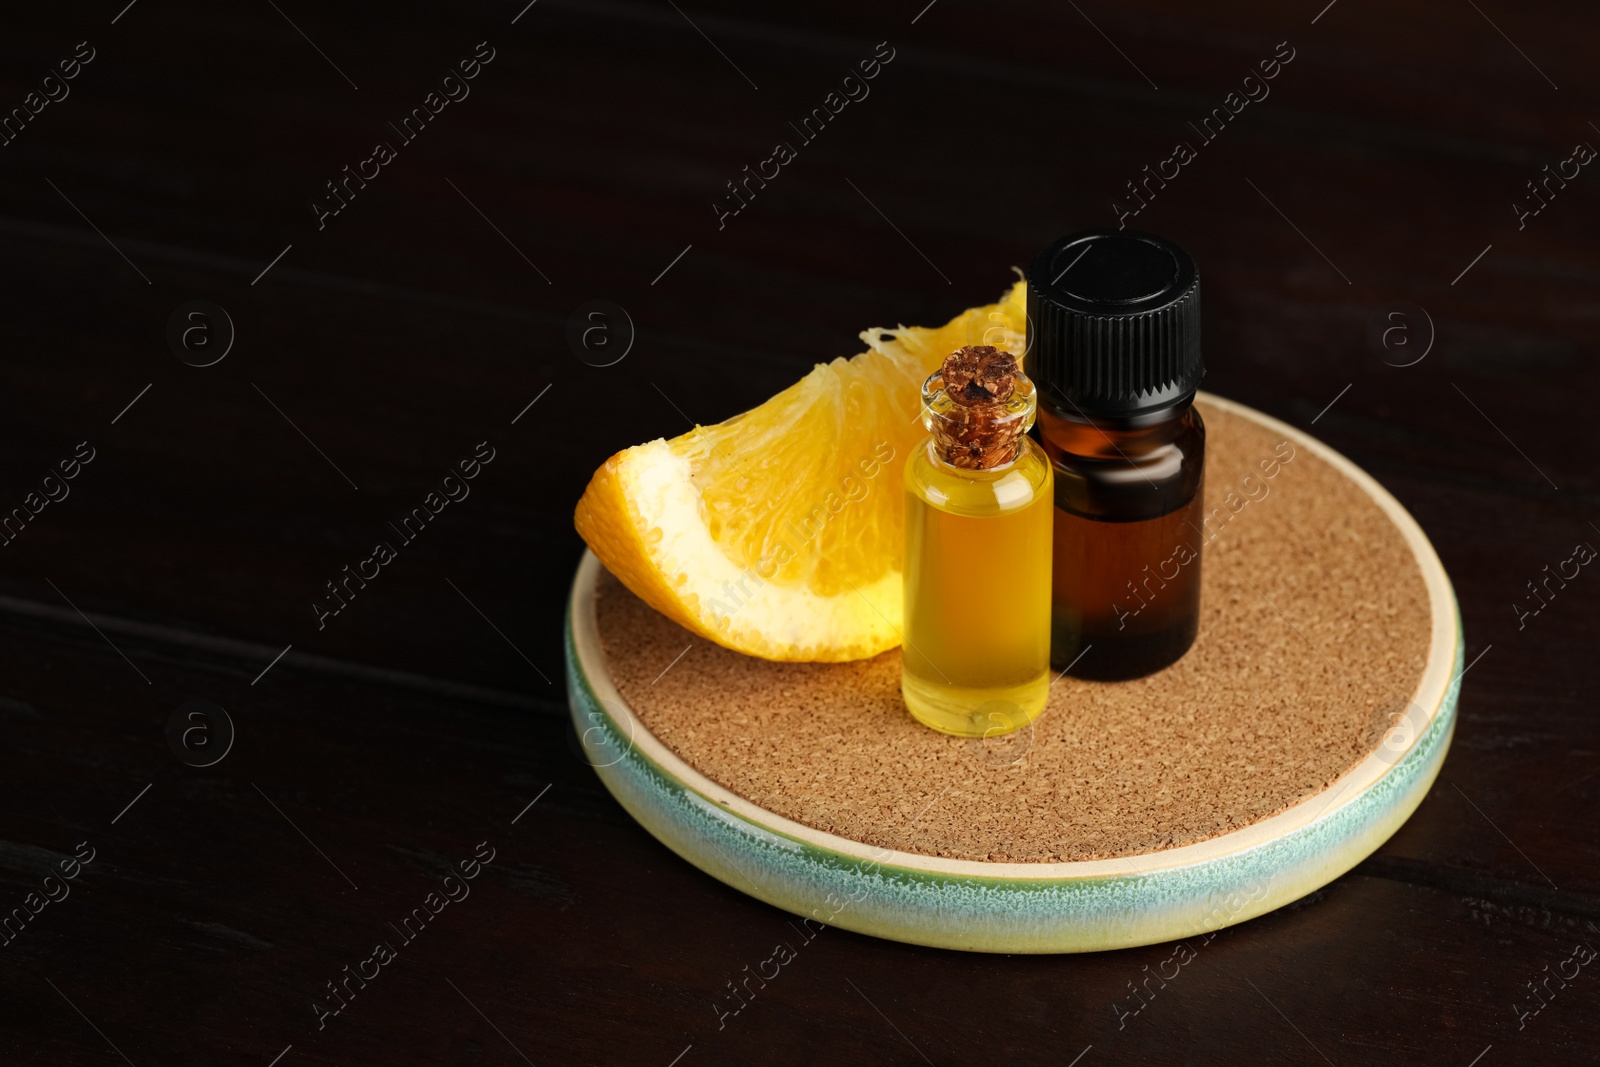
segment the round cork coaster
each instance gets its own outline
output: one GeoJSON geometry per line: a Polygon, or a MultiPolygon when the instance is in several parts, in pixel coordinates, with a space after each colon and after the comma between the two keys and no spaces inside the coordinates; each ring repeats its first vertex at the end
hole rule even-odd
{"type": "Polygon", "coordinates": [[[1394,832],[1425,795],[1450,744],[1463,643],[1454,594],[1434,551],[1415,522],[1373,479],[1309,435],[1245,407],[1201,393],[1208,433],[1200,637],[1182,661],[1152,677],[1115,684],[1057,679],[1046,711],[1028,730],[991,740],[953,738],[916,724],[899,701],[899,650],[853,664],[784,664],[749,658],[690,634],[637,599],[587,554],[579,568],[569,614],[567,665],[571,708],[586,751],[608,788],[643,825],[681,856],[736,888],[820,923],[926,945],[1001,952],[1081,951],[1159,942],[1239,922],[1291,901],[1345,872],[1394,832]]]}

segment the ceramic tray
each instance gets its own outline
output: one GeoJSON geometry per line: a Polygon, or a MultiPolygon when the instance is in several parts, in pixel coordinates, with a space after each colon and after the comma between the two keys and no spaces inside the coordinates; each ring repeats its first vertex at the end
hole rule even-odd
{"type": "Polygon", "coordinates": [[[998,863],[951,859],[878,847],[817,830],[762,808],[700,774],[642,725],[611,680],[597,630],[595,592],[601,564],[587,552],[577,570],[567,620],[566,671],[572,717],[591,762],[609,791],[640,824],[685,860],[740,891],[803,917],[880,937],[952,949],[1013,953],[1054,953],[1112,949],[1187,937],[1254,917],[1293,901],[1351,869],[1395,832],[1426,795],[1451,741],[1462,666],[1463,642],[1456,600],[1437,555],[1414,520],[1383,488],[1349,461],[1297,429],[1218,397],[1205,397],[1206,403],[1255,421],[1319,456],[1381,508],[1410,548],[1427,590],[1431,632],[1409,713],[1367,757],[1322,791],[1269,818],[1203,841],[1136,855],[1078,862],[998,863]]]}

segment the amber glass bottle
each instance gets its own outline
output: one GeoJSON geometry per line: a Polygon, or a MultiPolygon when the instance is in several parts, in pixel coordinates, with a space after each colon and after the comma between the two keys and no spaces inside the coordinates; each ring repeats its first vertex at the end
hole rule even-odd
{"type": "Polygon", "coordinates": [[[1088,679],[1119,680],[1147,675],[1178,660],[1196,639],[1200,601],[1205,426],[1191,403],[1204,370],[1200,346],[1198,270],[1184,250],[1157,237],[1127,230],[1083,233],[1056,241],[1036,258],[1029,276],[1027,373],[1040,393],[1035,434],[1053,465],[1055,480],[1052,601],[1052,667],[1088,679]]]}

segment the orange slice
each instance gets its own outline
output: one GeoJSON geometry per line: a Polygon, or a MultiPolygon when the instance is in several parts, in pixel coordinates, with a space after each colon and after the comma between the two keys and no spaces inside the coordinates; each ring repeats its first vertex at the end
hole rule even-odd
{"type": "Polygon", "coordinates": [[[996,304],[970,309],[939,328],[870,329],[860,334],[870,349],[852,358],[819,364],[800,381],[751,411],[669,440],[659,439],[618,452],[597,470],[576,509],[576,529],[605,565],[643,600],[695,633],[742,653],[785,661],[845,661],[873,656],[901,642],[902,468],[909,451],[926,435],[918,417],[921,384],[951,350],[970,344],[991,344],[1021,355],[1025,320],[1023,284],[1019,282],[996,304]]]}

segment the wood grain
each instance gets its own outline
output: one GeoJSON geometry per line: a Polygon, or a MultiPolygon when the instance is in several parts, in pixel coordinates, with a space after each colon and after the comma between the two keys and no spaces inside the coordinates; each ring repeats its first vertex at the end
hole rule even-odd
{"type": "Polygon", "coordinates": [[[0,510],[17,506],[80,440],[98,457],[0,553],[0,711],[5,721],[0,890],[13,907],[85,839],[98,857],[5,948],[3,1058],[25,1064],[196,1062],[369,1063],[971,1062],[1424,1063],[1592,1062],[1597,978],[1587,967],[1532,1018],[1526,982],[1559,965],[1600,919],[1594,577],[1585,570],[1521,623],[1513,606],[1600,521],[1589,397],[1598,388],[1594,176],[1580,172],[1519,230],[1513,203],[1580,141],[1592,142],[1594,11],[1581,5],[1060,5],[695,5],[610,0],[231,8],[119,1],[13,11],[0,44],[0,106],[11,108],[82,39],[97,57],[0,152],[0,274],[7,296],[0,374],[0,510]],[[1209,389],[1311,430],[1371,472],[1412,511],[1437,546],[1461,601],[1470,657],[1455,747],[1433,793],[1396,839],[1351,875],[1294,907],[1221,934],[1121,1030],[1115,1008],[1171,946],[1074,959],[958,957],[827,930],[722,1030],[712,1005],[792,931],[785,916],[697,873],[632,825],[576,756],[559,689],[561,603],[579,551],[569,512],[592,467],[618,448],[742,411],[879,324],[936,322],[999,293],[1034,250],[1064,231],[1116,224],[1113,202],[1285,40],[1296,56],[1133,220],[1187,246],[1205,272],[1209,389]],[[482,840],[498,850],[472,890],[319,1032],[311,999],[482,840]],[[319,631],[310,600],[483,439],[498,457],[349,607],[319,631]],[[309,202],[483,40],[497,57],[320,232],[309,202]],[[712,204],[883,40],[896,50],[870,87],[720,230],[712,204]],[[236,747],[208,771],[179,763],[162,732],[177,705],[201,697],[229,709],[236,747]],[[214,368],[185,366],[164,339],[172,310],[194,298],[222,304],[238,327],[235,348],[214,368]],[[615,367],[586,366],[565,341],[572,309],[598,298],[626,308],[639,339],[615,367]],[[1413,349],[1373,349],[1368,334],[1401,301],[1413,349]]]}

